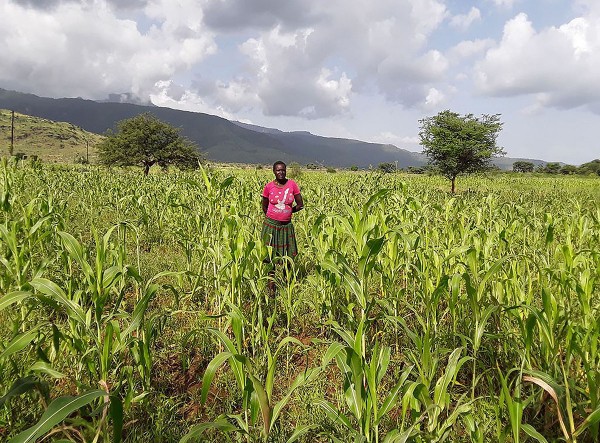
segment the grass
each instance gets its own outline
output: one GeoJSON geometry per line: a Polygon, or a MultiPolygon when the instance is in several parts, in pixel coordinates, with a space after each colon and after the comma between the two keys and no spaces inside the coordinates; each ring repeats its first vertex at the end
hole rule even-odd
{"type": "MultiPolygon", "coordinates": [[[[95,147],[102,139],[101,135],[88,132],[72,124],[63,122],[56,122],[18,113],[14,113],[14,133],[13,154],[22,153],[30,157],[35,155],[44,162],[57,163],[74,163],[77,158],[84,158],[88,156],[91,163],[95,162],[97,158],[95,147]]],[[[5,156],[9,154],[11,143],[11,133],[12,123],[11,110],[0,110],[0,155],[5,156]]]]}

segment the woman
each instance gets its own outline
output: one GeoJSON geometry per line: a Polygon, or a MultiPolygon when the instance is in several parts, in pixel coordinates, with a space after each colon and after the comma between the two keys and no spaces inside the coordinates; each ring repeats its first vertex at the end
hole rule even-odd
{"type": "MultiPolygon", "coordinates": [[[[265,215],[261,235],[264,243],[272,248],[271,255],[267,261],[277,257],[287,256],[293,258],[297,255],[297,247],[294,228],[291,222],[292,213],[295,213],[303,209],[303,200],[298,185],[292,180],[286,178],[286,163],[277,160],[273,165],[274,180],[266,184],[262,193],[262,209],[265,215]]],[[[274,292],[274,282],[270,281],[269,286],[270,293],[274,292]]]]}

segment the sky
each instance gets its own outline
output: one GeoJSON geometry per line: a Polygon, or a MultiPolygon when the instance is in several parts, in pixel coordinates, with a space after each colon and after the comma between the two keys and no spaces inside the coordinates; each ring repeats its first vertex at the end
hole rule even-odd
{"type": "Polygon", "coordinates": [[[103,100],[113,93],[170,108],[208,113],[234,120],[287,131],[307,131],[320,135],[391,144],[419,153],[419,121],[445,110],[477,116],[499,114],[504,126],[497,140],[508,156],[580,164],[600,157],[600,1],[594,0],[113,0],[0,0],[1,88],[55,98],[68,97],[103,100]]]}

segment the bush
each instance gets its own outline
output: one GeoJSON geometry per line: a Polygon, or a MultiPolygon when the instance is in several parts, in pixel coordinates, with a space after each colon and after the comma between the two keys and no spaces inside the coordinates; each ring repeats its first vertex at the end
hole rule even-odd
{"type": "Polygon", "coordinates": [[[306,168],[310,170],[315,170],[319,169],[319,165],[318,165],[314,163],[310,163],[306,165],[306,168]]]}
{"type": "Polygon", "coordinates": [[[326,172],[331,173],[335,173],[338,171],[335,168],[331,167],[327,167],[326,172]]]}
{"type": "Polygon", "coordinates": [[[378,165],[378,169],[382,172],[387,173],[391,173],[396,172],[397,168],[395,163],[387,162],[383,162],[385,163],[381,163],[378,165]]]}
{"type": "Polygon", "coordinates": [[[291,162],[287,168],[287,175],[288,177],[293,179],[297,179],[302,175],[302,171],[301,166],[300,164],[296,162],[291,162]]]}
{"type": "Polygon", "coordinates": [[[410,166],[407,168],[407,172],[413,174],[422,174],[426,173],[427,169],[426,167],[420,167],[410,166]]]}
{"type": "Polygon", "coordinates": [[[80,155],[76,155],[74,161],[77,164],[89,164],[89,162],[85,155],[79,154],[80,155]]]}
{"type": "Polygon", "coordinates": [[[40,170],[42,166],[42,160],[37,156],[39,155],[31,155],[29,158],[30,162],[29,164],[32,169],[36,170],[40,170]]]}
{"type": "Polygon", "coordinates": [[[359,166],[353,165],[350,167],[351,172],[352,171],[358,171],[359,168],[357,167],[359,166]]]}

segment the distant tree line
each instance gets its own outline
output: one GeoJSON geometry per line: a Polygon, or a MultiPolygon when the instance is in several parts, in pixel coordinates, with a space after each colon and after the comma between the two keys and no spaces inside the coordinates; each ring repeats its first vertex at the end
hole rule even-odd
{"type": "Polygon", "coordinates": [[[600,159],[596,159],[590,162],[578,166],[570,165],[562,165],[556,162],[552,162],[544,164],[540,164],[536,166],[533,162],[523,161],[518,161],[513,163],[513,172],[522,173],[529,173],[533,172],[542,173],[553,174],[574,175],[572,174],[588,175],[592,174],[600,175],[600,159]]]}

